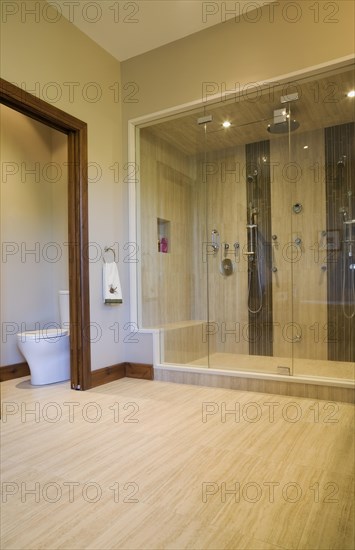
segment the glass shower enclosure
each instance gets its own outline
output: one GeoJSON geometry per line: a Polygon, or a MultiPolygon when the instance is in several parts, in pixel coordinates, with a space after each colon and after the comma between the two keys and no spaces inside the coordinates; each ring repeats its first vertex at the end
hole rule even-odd
{"type": "Polygon", "coordinates": [[[278,83],[240,87],[235,93],[204,101],[201,106],[139,129],[140,171],[138,216],[140,231],[139,311],[140,327],[160,330],[160,364],[206,369],[353,380],[355,363],[355,130],[354,65],[347,65],[278,83]]]}

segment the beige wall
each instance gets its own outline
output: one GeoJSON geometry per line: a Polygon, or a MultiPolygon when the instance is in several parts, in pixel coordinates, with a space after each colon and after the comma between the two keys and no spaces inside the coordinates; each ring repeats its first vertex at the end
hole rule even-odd
{"type": "Polygon", "coordinates": [[[5,106],[0,105],[1,127],[0,153],[2,170],[1,193],[1,226],[2,248],[1,277],[1,311],[2,329],[1,366],[23,361],[23,357],[17,349],[16,333],[45,327],[49,323],[55,323],[59,326],[58,290],[68,288],[68,248],[67,195],[67,136],[56,131],[5,106]]]}
{"type": "Polygon", "coordinates": [[[206,86],[220,95],[226,90],[233,90],[238,86],[253,82],[259,82],[343,57],[354,53],[354,30],[355,6],[353,2],[345,0],[330,3],[323,0],[315,4],[319,6],[319,14],[315,13],[313,0],[303,0],[296,2],[281,0],[274,5],[266,6],[258,12],[259,21],[251,22],[245,17],[237,22],[233,19],[224,23],[221,8],[221,23],[205,30],[122,63],[122,77],[125,82],[132,81],[140,88],[136,97],[137,103],[124,103],[124,117],[127,119],[205,98],[206,86]],[[296,10],[292,8],[291,4],[296,5],[296,10]]]}

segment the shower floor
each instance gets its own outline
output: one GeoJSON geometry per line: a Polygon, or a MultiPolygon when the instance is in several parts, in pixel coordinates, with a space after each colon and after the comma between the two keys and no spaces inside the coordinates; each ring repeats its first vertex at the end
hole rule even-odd
{"type": "MultiPolygon", "coordinates": [[[[280,374],[279,366],[285,367],[289,367],[292,374],[292,361],[290,358],[224,353],[215,353],[210,355],[210,361],[209,368],[224,370],[232,370],[256,372],[262,372],[272,374],[280,374]]],[[[305,359],[293,359],[294,368],[293,376],[302,376],[321,377],[354,380],[355,374],[355,363],[351,362],[305,359]]],[[[190,366],[202,368],[208,368],[208,357],[206,356],[190,362],[183,366],[190,366]]]]}

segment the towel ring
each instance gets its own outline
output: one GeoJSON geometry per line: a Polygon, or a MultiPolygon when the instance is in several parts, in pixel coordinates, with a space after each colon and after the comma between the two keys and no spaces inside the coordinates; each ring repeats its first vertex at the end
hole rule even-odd
{"type": "Polygon", "coordinates": [[[114,249],[111,247],[106,247],[104,248],[104,252],[103,259],[104,263],[106,263],[105,254],[105,253],[112,252],[114,257],[114,262],[116,262],[116,257],[114,249]]]}

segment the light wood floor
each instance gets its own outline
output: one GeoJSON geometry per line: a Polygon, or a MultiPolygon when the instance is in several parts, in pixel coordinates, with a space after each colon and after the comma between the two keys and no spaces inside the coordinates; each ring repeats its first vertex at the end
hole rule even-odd
{"type": "Polygon", "coordinates": [[[354,410],[353,405],[266,394],[129,379],[124,379],[84,392],[70,391],[68,383],[35,388],[24,378],[2,383],[2,549],[245,549],[354,549],[353,504],[354,468],[354,410]],[[239,407],[240,417],[225,412],[239,407]]]}

